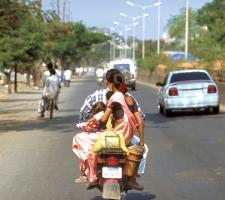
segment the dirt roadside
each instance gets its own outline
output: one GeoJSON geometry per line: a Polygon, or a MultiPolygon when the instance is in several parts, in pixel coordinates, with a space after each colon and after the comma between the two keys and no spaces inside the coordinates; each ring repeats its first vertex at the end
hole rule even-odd
{"type": "Polygon", "coordinates": [[[16,127],[21,126],[27,121],[29,120],[30,121],[37,120],[37,110],[38,102],[41,96],[41,93],[42,89],[38,89],[26,86],[20,87],[18,87],[18,93],[7,94],[7,88],[3,88],[1,85],[0,92],[0,131],[13,130],[14,126],[16,132],[16,127]]]}

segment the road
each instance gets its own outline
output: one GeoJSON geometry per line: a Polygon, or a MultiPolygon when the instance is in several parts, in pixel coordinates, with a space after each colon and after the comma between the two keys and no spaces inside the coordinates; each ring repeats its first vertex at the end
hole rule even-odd
{"type": "MultiPolygon", "coordinates": [[[[80,130],[72,127],[78,120],[80,106],[87,95],[99,87],[93,79],[87,78],[73,80],[70,88],[64,88],[61,94],[59,103],[60,111],[56,112],[53,120],[45,119],[37,120],[32,106],[37,105],[38,94],[31,94],[29,101],[24,97],[21,101],[27,101],[27,105],[26,112],[30,114],[26,118],[22,117],[8,120],[2,118],[6,114],[6,109],[11,109],[10,113],[15,112],[15,114],[22,112],[19,107],[12,108],[0,107],[5,113],[0,114],[0,200],[100,200],[100,193],[96,190],[87,191],[84,183],[74,183],[74,179],[79,176],[78,160],[71,150],[72,136],[80,130]]],[[[150,87],[146,85],[137,84],[137,90],[132,93],[138,100],[146,114],[145,127],[145,142],[148,144],[150,152],[148,157],[145,175],[138,180],[145,188],[144,192],[133,191],[128,193],[125,200],[215,200],[225,200],[225,113],[222,112],[218,115],[188,112],[175,114],[168,118],[158,113],[156,102],[156,89],[150,87]]],[[[8,105],[6,101],[4,105],[8,105]]]]}

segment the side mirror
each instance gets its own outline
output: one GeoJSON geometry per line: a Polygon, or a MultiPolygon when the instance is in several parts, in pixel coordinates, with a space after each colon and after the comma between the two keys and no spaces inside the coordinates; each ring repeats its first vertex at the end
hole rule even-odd
{"type": "Polygon", "coordinates": [[[165,85],[161,82],[156,82],[156,86],[160,86],[161,87],[165,85]]]}

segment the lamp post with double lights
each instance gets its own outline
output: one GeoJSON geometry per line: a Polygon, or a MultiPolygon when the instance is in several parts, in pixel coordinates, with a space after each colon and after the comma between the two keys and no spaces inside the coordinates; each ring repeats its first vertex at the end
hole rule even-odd
{"type": "Polygon", "coordinates": [[[110,43],[110,60],[112,60],[114,56],[114,52],[115,48],[113,47],[115,47],[115,43],[113,35],[112,34],[114,30],[115,32],[115,28],[114,27],[110,27],[110,35],[112,38],[111,42],[110,43]]]}
{"type": "Polygon", "coordinates": [[[124,27],[124,31],[125,37],[124,35],[125,41],[125,58],[127,58],[127,31],[131,30],[131,28],[129,28],[133,25],[132,24],[126,25],[121,23],[117,21],[114,21],[115,26],[116,25],[119,25],[124,27]]]}
{"type": "MultiPolygon", "coordinates": [[[[141,8],[143,12],[143,17],[144,15],[142,22],[142,59],[146,58],[145,57],[145,14],[146,14],[145,10],[152,7],[156,7],[161,5],[161,2],[159,1],[156,3],[150,5],[144,6],[137,4],[133,3],[133,2],[128,1],[126,2],[127,4],[128,5],[136,7],[141,8]]],[[[159,19],[158,22],[159,24],[159,19]]],[[[160,13],[159,11],[158,13],[160,13]]],[[[159,39],[158,40],[159,42],[159,39]]]]}
{"type": "Polygon", "coordinates": [[[133,60],[135,60],[135,26],[136,26],[139,24],[135,21],[138,19],[149,16],[148,14],[145,14],[145,16],[140,15],[142,16],[135,16],[137,17],[130,16],[124,13],[120,13],[121,16],[126,17],[132,19],[133,23],[133,46],[132,44],[133,48],[133,60]]]}

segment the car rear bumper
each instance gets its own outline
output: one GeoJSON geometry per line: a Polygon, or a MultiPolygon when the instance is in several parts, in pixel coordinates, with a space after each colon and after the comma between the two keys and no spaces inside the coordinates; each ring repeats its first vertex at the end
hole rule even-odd
{"type": "Polygon", "coordinates": [[[183,98],[179,97],[167,98],[165,99],[164,104],[165,108],[170,109],[183,109],[200,108],[206,108],[219,106],[219,97],[214,95],[209,96],[209,95],[202,98],[195,98],[197,97],[189,98],[183,98]]]}
{"type": "Polygon", "coordinates": [[[126,82],[127,86],[130,87],[135,86],[136,82],[135,80],[130,80],[126,82]]]}

